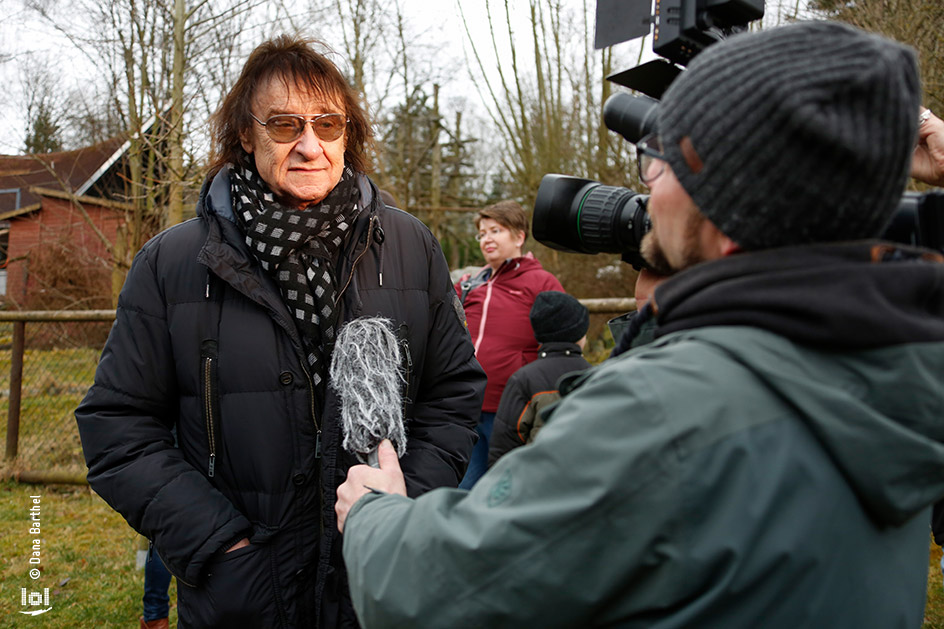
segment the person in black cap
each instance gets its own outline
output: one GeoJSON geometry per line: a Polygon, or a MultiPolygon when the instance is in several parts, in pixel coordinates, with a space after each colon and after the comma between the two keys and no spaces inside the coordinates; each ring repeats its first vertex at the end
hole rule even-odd
{"type": "Polygon", "coordinates": [[[336,506],[354,606],[364,627],[703,627],[789,629],[800,627],[920,627],[927,590],[930,507],[944,496],[944,258],[936,251],[877,240],[902,198],[918,136],[921,86],[913,49],[837,22],[810,22],[736,35],[701,51],[665,92],[656,114],[658,134],[636,145],[642,179],[650,187],[648,210],[653,224],[641,248],[649,264],[670,277],[656,287],[647,309],[655,322],[654,339],[584,372],[563,393],[535,442],[504,455],[470,492],[439,490],[412,500],[403,496],[395,452],[384,446],[379,468],[351,467],[336,506]]]}
{"type": "Polygon", "coordinates": [[[530,320],[535,338],[540,344],[537,360],[517,370],[507,381],[496,413],[488,456],[489,467],[510,450],[533,441],[544,424],[543,411],[559,399],[558,382],[565,374],[582,371],[591,367],[582,354],[589,325],[589,313],[586,307],[571,295],[556,291],[546,291],[538,294],[530,311],[530,320]]]}

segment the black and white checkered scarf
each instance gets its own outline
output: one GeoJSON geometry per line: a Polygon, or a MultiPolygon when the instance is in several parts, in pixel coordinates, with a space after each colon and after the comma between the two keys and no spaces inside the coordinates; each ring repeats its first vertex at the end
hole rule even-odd
{"type": "Polygon", "coordinates": [[[339,182],[324,200],[303,210],[289,208],[279,203],[253,166],[237,165],[231,168],[231,189],[235,215],[253,254],[278,285],[284,300],[295,320],[306,346],[307,358],[315,385],[319,385],[325,378],[335,337],[338,312],[337,303],[337,282],[334,271],[339,252],[358,214],[359,191],[353,169],[346,165],[339,182]]]}

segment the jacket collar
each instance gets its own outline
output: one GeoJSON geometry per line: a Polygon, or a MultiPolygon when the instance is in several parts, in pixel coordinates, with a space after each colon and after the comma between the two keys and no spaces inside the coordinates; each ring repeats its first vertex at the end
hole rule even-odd
{"type": "Polygon", "coordinates": [[[563,341],[553,341],[541,344],[538,350],[538,359],[554,356],[582,356],[582,351],[580,346],[575,343],[563,341]]]}

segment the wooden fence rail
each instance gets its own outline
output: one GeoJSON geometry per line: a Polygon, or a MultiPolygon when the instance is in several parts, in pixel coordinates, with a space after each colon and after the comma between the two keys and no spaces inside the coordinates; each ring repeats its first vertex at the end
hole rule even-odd
{"type": "Polygon", "coordinates": [[[16,457],[18,449],[22,387],[23,361],[25,346],[25,327],[27,322],[71,321],[112,321],[115,317],[116,310],[92,310],[88,311],[0,311],[0,322],[13,322],[13,334],[11,352],[10,385],[5,456],[8,460],[16,457]]]}

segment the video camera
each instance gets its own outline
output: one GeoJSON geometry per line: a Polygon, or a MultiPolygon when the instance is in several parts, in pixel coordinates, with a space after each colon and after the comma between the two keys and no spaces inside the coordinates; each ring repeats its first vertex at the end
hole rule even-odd
{"type": "MultiPolygon", "coordinates": [[[[624,92],[613,95],[604,103],[603,116],[605,125],[633,144],[654,131],[659,98],[687,63],[705,47],[746,28],[748,23],[764,15],[764,0],[655,0],[654,12],[649,13],[650,0],[597,0],[595,45],[597,49],[648,34],[651,25],[653,29],[653,52],[663,57],[610,76],[606,79],[643,93],[636,95],[624,92]]],[[[559,174],[548,174],[543,177],[536,196],[532,226],[534,237],[544,245],[565,252],[590,254],[615,253],[638,270],[648,266],[640,253],[641,241],[652,225],[646,210],[649,197],[626,188],[606,185],[592,180],[559,174]]],[[[897,242],[926,247],[944,252],[944,189],[923,193],[906,192],[891,222],[882,237],[897,242]]]]}

